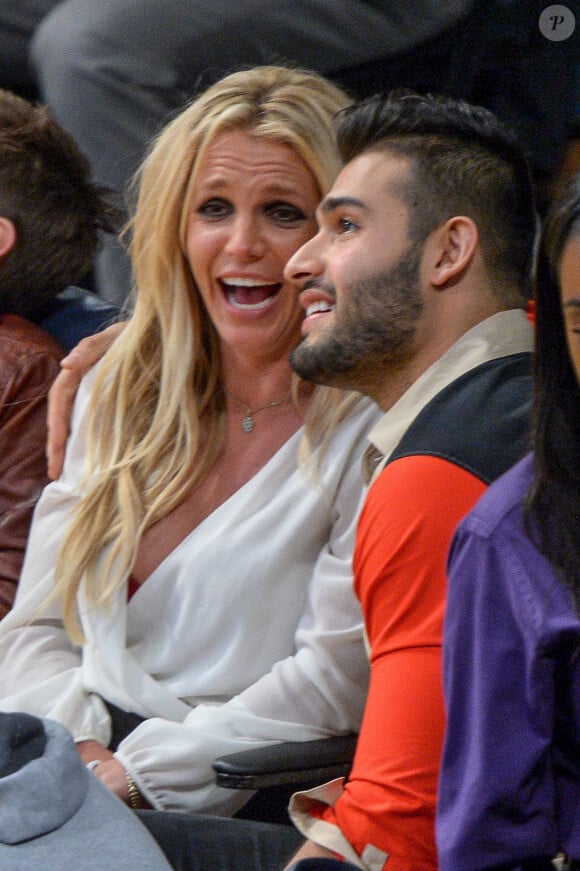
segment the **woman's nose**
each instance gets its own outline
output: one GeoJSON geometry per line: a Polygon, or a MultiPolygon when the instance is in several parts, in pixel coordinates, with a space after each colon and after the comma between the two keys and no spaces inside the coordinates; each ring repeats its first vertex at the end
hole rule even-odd
{"type": "Polygon", "coordinates": [[[259,226],[256,221],[248,217],[238,216],[231,222],[229,236],[225,248],[227,252],[241,259],[255,259],[263,256],[265,249],[263,237],[259,226]]]}

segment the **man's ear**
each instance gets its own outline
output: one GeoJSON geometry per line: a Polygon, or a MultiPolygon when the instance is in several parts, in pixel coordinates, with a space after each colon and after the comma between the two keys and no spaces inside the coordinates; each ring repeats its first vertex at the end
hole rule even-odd
{"type": "Polygon", "coordinates": [[[0,217],[0,257],[5,256],[13,247],[16,241],[16,229],[14,223],[6,217],[0,217]]]}
{"type": "Polygon", "coordinates": [[[479,237],[477,225],[471,218],[464,216],[455,216],[447,221],[435,231],[433,240],[434,244],[433,257],[431,261],[431,271],[430,280],[432,285],[436,287],[442,287],[461,276],[470,264],[478,247],[479,237]]]}

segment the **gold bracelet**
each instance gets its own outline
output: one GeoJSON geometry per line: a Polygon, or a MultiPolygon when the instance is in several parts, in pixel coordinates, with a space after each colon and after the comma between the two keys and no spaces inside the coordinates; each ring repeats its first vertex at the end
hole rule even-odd
{"type": "Polygon", "coordinates": [[[125,771],[125,775],[128,793],[130,807],[135,810],[142,809],[143,805],[140,793],[135,783],[127,771],[125,771]]]}

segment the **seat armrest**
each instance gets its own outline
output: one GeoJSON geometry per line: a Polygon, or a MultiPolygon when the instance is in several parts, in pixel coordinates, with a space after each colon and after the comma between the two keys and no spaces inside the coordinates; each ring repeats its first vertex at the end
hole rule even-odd
{"type": "Polygon", "coordinates": [[[321,783],[337,777],[349,775],[357,739],[357,734],[342,736],[335,736],[325,739],[301,742],[285,742],[270,746],[252,749],[216,758],[213,763],[217,785],[234,789],[259,789],[287,784],[295,784],[297,788],[314,783],[321,783]]]}

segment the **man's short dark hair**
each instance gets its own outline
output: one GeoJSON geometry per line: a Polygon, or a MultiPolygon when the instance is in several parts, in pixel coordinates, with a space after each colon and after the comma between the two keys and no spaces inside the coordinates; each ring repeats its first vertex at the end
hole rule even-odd
{"type": "Polygon", "coordinates": [[[487,109],[443,96],[422,95],[406,90],[396,90],[385,96],[377,95],[343,111],[339,116],[339,146],[345,163],[367,150],[384,150],[409,158],[411,162],[411,183],[402,187],[402,194],[410,210],[410,231],[414,240],[423,241],[431,231],[455,215],[467,215],[478,225],[482,255],[499,298],[519,304],[530,296],[535,242],[538,224],[532,178],[528,163],[514,133],[487,109]]]}
{"type": "Polygon", "coordinates": [[[103,189],[92,182],[89,162],[79,149],[72,136],[52,119],[46,107],[36,106],[8,91],[0,90],[0,216],[7,218],[15,225],[17,237],[15,245],[0,261],[0,312],[18,314],[36,321],[45,315],[55,296],[66,287],[80,282],[90,272],[98,244],[98,231],[115,232],[119,214],[109,201],[103,189]]]}

